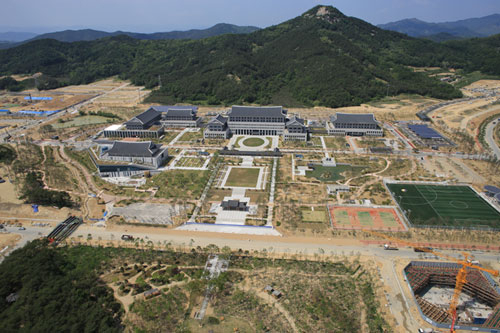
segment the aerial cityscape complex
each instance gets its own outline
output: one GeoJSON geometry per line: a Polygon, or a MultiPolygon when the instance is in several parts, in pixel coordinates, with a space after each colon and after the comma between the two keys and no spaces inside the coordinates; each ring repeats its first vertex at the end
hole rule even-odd
{"type": "Polygon", "coordinates": [[[333,7],[317,6],[299,17],[270,28],[171,41],[112,36],[94,40],[66,42],[44,39],[9,46],[0,51],[0,325],[4,332],[24,331],[227,332],[446,332],[465,331],[500,332],[500,71],[497,53],[500,35],[440,43],[384,30],[344,15],[333,7]],[[482,68],[457,49],[477,49],[484,39],[482,68]],[[120,43],[145,57],[128,64],[120,43]],[[40,62],[27,55],[34,42],[40,62]],[[182,49],[182,56],[171,55],[169,47],[182,49]],[[426,47],[438,54],[439,62],[425,51],[426,47]],[[83,79],[82,67],[93,75],[83,79]]]}

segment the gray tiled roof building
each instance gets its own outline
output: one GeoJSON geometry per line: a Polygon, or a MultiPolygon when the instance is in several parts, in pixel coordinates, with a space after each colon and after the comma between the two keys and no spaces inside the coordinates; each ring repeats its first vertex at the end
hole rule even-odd
{"type": "Polygon", "coordinates": [[[365,136],[383,136],[383,131],[373,114],[360,114],[338,113],[336,115],[330,117],[330,122],[327,122],[326,127],[329,135],[365,136]]]}
{"type": "Polygon", "coordinates": [[[230,134],[237,135],[249,135],[268,136],[283,135],[285,140],[299,140],[306,141],[308,136],[307,133],[307,128],[304,124],[304,120],[296,116],[289,119],[287,116],[287,111],[280,106],[254,107],[256,106],[232,106],[231,110],[227,114],[227,131],[223,123],[224,121],[222,116],[218,115],[208,123],[207,129],[204,134],[204,138],[216,137],[217,133],[223,138],[227,138],[230,134]]]}
{"type": "Polygon", "coordinates": [[[150,108],[161,113],[161,122],[164,126],[169,127],[198,127],[202,119],[197,116],[198,107],[194,106],[154,106],[150,108]]]}
{"type": "Polygon", "coordinates": [[[154,143],[150,141],[141,142],[114,141],[110,149],[103,148],[100,157],[101,159],[121,162],[125,162],[152,166],[156,168],[160,167],[163,162],[168,158],[168,150],[160,145],[154,143]]]}

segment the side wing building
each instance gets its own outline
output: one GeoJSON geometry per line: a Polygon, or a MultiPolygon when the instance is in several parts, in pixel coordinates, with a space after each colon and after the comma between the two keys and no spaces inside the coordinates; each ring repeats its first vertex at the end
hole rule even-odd
{"type": "Polygon", "coordinates": [[[346,136],[383,136],[383,130],[375,118],[373,114],[360,114],[338,113],[334,116],[330,116],[330,120],[326,125],[326,129],[329,135],[346,136]]]}

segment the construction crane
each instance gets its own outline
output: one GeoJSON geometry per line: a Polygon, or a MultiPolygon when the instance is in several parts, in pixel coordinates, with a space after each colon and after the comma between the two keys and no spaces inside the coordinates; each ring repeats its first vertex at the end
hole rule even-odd
{"type": "Polygon", "coordinates": [[[467,268],[476,269],[490,274],[496,277],[499,277],[499,271],[485,268],[473,264],[469,259],[470,254],[465,252],[461,252],[464,257],[463,260],[434,251],[432,248],[422,247],[414,243],[392,237],[376,231],[368,230],[362,230],[383,238],[395,243],[399,243],[413,248],[422,252],[430,253],[436,256],[456,263],[461,265],[456,278],[456,282],[454,292],[448,311],[452,318],[452,322],[450,332],[452,333],[456,332],[454,328],[457,320],[457,308],[459,301],[459,297],[463,288],[467,282],[467,268]]]}

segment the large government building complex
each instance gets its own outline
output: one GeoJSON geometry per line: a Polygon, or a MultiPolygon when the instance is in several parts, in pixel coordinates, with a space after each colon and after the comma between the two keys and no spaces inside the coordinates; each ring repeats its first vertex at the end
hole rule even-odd
{"type": "Polygon", "coordinates": [[[307,141],[308,137],[308,131],[303,119],[296,116],[287,117],[287,111],[280,106],[263,107],[243,106],[233,106],[226,116],[218,115],[210,120],[204,133],[204,138],[214,138],[225,139],[232,135],[245,135],[274,136],[276,135],[283,136],[284,140],[296,140],[307,141]]]}

